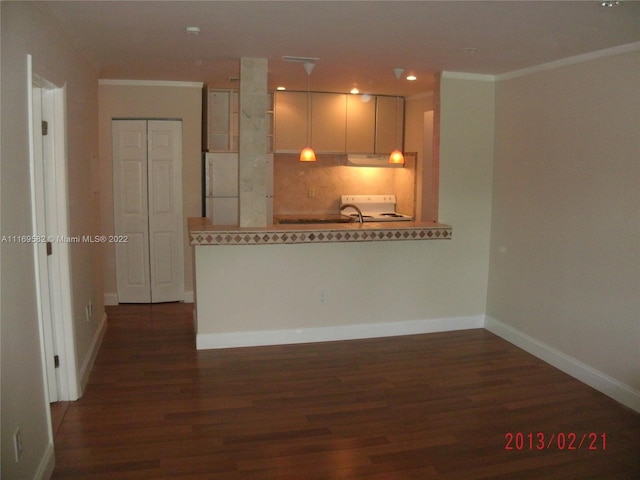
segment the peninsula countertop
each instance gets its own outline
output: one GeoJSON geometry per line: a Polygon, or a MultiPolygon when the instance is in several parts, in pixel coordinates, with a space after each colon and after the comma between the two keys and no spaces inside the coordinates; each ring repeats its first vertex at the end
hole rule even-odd
{"type": "Polygon", "coordinates": [[[220,245],[259,245],[282,244],[355,242],[422,240],[448,240],[452,238],[452,226],[433,222],[408,222],[324,223],[274,224],[263,227],[240,227],[231,225],[213,226],[209,219],[204,217],[192,217],[187,220],[190,245],[195,246],[220,245]]]}

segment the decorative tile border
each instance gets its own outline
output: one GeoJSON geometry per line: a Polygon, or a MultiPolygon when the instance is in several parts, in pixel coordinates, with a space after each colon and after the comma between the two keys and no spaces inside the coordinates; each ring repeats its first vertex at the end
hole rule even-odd
{"type": "Polygon", "coordinates": [[[412,224],[412,226],[390,228],[372,227],[374,228],[361,227],[357,229],[297,229],[293,228],[285,230],[257,229],[198,230],[192,229],[189,234],[191,246],[216,245],[258,245],[281,244],[357,242],[388,241],[421,240],[447,240],[452,238],[452,228],[446,225],[438,224],[434,226],[412,224]]]}

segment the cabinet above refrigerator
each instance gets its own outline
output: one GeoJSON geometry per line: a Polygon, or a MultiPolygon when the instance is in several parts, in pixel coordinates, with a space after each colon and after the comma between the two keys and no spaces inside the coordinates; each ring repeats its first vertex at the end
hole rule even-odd
{"type": "MultiPolygon", "coordinates": [[[[239,152],[239,112],[240,106],[239,91],[234,89],[216,89],[205,86],[203,92],[203,117],[202,148],[203,152],[219,153],[230,152],[239,152]]],[[[266,116],[268,125],[267,151],[273,152],[273,94],[269,91],[266,116]]]]}

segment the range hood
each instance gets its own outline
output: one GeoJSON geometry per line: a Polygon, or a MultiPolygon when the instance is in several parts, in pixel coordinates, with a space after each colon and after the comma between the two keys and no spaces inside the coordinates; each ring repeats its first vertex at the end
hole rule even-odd
{"type": "Polygon", "coordinates": [[[389,156],[388,155],[368,154],[346,154],[346,166],[371,167],[398,168],[402,168],[404,164],[390,164],[388,160],[389,156]]]}

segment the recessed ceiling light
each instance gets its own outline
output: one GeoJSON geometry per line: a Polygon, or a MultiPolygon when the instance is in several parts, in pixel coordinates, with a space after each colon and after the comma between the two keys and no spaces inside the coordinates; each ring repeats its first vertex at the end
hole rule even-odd
{"type": "Polygon", "coordinates": [[[358,88],[355,87],[351,89],[350,93],[353,94],[358,94],[360,93],[358,88]]]}
{"type": "Polygon", "coordinates": [[[199,27],[195,26],[187,26],[185,30],[188,35],[199,35],[201,31],[199,27]]]}
{"type": "Polygon", "coordinates": [[[275,88],[279,91],[283,91],[286,90],[286,87],[282,86],[279,86],[275,88]]]}
{"type": "Polygon", "coordinates": [[[410,81],[414,81],[418,79],[417,78],[415,75],[411,74],[406,77],[406,80],[410,81]]]}

